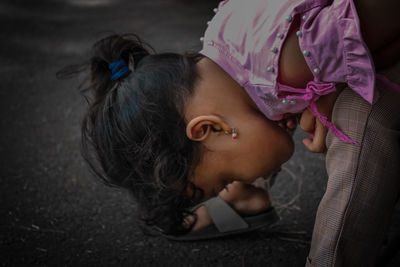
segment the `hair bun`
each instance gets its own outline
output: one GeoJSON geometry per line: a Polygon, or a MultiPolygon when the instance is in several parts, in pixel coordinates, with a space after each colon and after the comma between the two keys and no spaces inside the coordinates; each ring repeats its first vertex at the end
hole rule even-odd
{"type": "Polygon", "coordinates": [[[93,45],[94,57],[99,57],[109,63],[120,61],[122,59],[126,61],[131,69],[131,70],[135,69],[136,65],[140,62],[141,59],[150,54],[150,52],[155,50],[149,45],[141,40],[137,35],[133,34],[125,34],[121,35],[115,34],[106,37],[100,40],[93,45]]]}
{"type": "Polygon", "coordinates": [[[90,63],[91,86],[97,96],[102,96],[108,92],[114,83],[114,81],[124,77],[131,71],[135,70],[141,60],[152,52],[154,52],[154,50],[151,46],[144,42],[135,34],[125,34],[121,35],[115,34],[106,37],[96,42],[93,46],[93,52],[90,63]],[[121,61],[126,62],[124,67],[122,63],[118,65],[122,68],[121,74],[115,75],[109,65],[121,61]]]}

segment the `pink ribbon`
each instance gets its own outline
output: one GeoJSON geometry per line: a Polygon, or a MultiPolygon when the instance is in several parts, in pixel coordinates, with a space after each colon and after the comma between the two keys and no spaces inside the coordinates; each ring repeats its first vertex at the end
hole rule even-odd
{"type": "Polygon", "coordinates": [[[400,85],[397,84],[391,81],[385,76],[377,73],[376,76],[377,79],[381,81],[384,85],[394,90],[395,92],[400,93],[400,85]]]}
{"type": "MultiPolygon", "coordinates": [[[[296,93],[293,95],[289,95],[285,97],[289,102],[291,100],[302,99],[309,102],[308,109],[312,112],[314,116],[318,118],[322,123],[324,125],[333,132],[333,134],[337,137],[342,141],[346,143],[352,144],[359,145],[359,143],[353,140],[346,135],[335,126],[332,122],[328,121],[328,118],[319,112],[315,102],[320,96],[329,94],[330,93],[336,91],[334,84],[330,83],[319,83],[315,80],[308,83],[305,89],[295,88],[281,84],[279,84],[279,92],[287,92],[296,93]]],[[[400,85],[397,84],[389,80],[388,78],[381,74],[376,74],[376,78],[382,82],[386,86],[392,89],[400,94],[400,85]]]]}
{"type": "Polygon", "coordinates": [[[358,145],[359,147],[359,143],[353,140],[337,128],[332,122],[328,121],[327,117],[319,112],[316,105],[314,101],[311,101],[309,106],[308,108],[322,123],[324,125],[329,129],[330,129],[335,136],[340,140],[346,143],[358,145]]]}
{"type": "Polygon", "coordinates": [[[307,83],[306,89],[294,88],[280,84],[279,87],[280,91],[290,92],[297,93],[296,95],[289,95],[285,98],[289,101],[291,100],[302,99],[306,101],[310,101],[312,100],[314,101],[320,97],[320,96],[328,94],[336,91],[335,85],[331,83],[318,83],[318,82],[314,80],[307,83]]]}
{"type": "Polygon", "coordinates": [[[342,141],[346,143],[352,144],[359,145],[358,143],[350,138],[337,128],[332,122],[328,121],[327,117],[319,112],[316,105],[315,101],[319,99],[320,96],[329,94],[336,91],[336,86],[332,83],[319,83],[315,80],[308,83],[305,89],[295,88],[285,85],[279,84],[279,88],[280,92],[289,92],[296,93],[293,95],[289,95],[285,97],[288,101],[292,100],[301,99],[309,102],[308,108],[313,114],[316,117],[322,122],[322,124],[332,131],[334,135],[342,141]]]}

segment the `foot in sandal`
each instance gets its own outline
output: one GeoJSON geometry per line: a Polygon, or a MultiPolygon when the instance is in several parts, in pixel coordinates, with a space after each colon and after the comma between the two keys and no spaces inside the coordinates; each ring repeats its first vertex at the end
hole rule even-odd
{"type": "MultiPolygon", "coordinates": [[[[217,197],[211,199],[200,204],[196,210],[197,220],[191,231],[185,235],[181,236],[165,236],[170,239],[181,241],[189,241],[215,238],[233,235],[253,231],[262,227],[269,226],[274,223],[279,219],[273,207],[271,207],[271,201],[268,189],[264,189],[253,185],[245,184],[239,182],[235,182],[228,185],[226,189],[222,190],[217,197]]],[[[187,221],[189,225],[194,221],[194,217],[189,217],[187,221]]]]}

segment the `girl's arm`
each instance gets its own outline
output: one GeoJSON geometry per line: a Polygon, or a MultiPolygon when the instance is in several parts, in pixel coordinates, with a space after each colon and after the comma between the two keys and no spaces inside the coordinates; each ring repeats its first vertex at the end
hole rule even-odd
{"type": "MultiPolygon", "coordinates": [[[[400,13],[400,0],[354,0],[360,20],[361,28],[364,39],[371,52],[377,68],[385,67],[397,62],[400,60],[400,29],[400,25],[397,21],[400,13]]],[[[298,39],[295,33],[299,27],[299,21],[294,21],[283,46],[279,64],[279,81],[284,84],[299,88],[304,88],[308,82],[312,80],[313,76],[302,54],[298,43],[298,39]]],[[[302,115],[300,126],[303,130],[310,134],[310,138],[305,138],[303,141],[304,145],[312,152],[324,152],[326,148],[325,145],[325,139],[327,132],[326,128],[310,111],[306,110],[302,115]]],[[[330,119],[334,103],[339,93],[332,93],[334,94],[321,97],[316,103],[319,111],[330,119]]]]}
{"type": "MultiPolygon", "coordinates": [[[[312,152],[319,153],[325,153],[327,149],[326,146],[325,141],[328,130],[321,122],[321,121],[312,114],[310,110],[306,109],[301,115],[300,124],[300,128],[311,136],[303,139],[303,143],[308,150],[312,152]]],[[[325,115],[330,121],[333,108],[337,98],[342,90],[344,86],[336,86],[337,91],[320,97],[316,102],[317,107],[319,112],[325,115]]]]}
{"type": "MultiPolygon", "coordinates": [[[[282,47],[282,51],[279,62],[279,76],[278,78],[280,83],[299,88],[305,88],[308,82],[313,80],[313,75],[308,66],[300,49],[296,32],[299,28],[299,21],[295,20],[282,47]]],[[[328,129],[308,110],[306,110],[301,114],[300,124],[300,128],[304,131],[308,133],[311,137],[303,139],[303,143],[310,152],[322,153],[326,151],[325,140],[328,129]]],[[[321,97],[316,103],[318,110],[329,119],[330,119],[333,106],[339,93],[335,92],[321,97]]],[[[280,126],[283,128],[289,128],[285,122],[281,122],[280,126]]]]}

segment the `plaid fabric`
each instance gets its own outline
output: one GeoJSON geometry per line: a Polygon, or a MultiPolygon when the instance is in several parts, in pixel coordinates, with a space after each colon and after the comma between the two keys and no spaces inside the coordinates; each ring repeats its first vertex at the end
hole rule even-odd
{"type": "Polygon", "coordinates": [[[329,178],[326,191],[320,203],[317,213],[309,256],[307,260],[306,266],[374,266],[385,232],[389,225],[392,212],[399,195],[400,187],[400,95],[385,88],[377,81],[377,87],[380,93],[380,98],[372,107],[356,93],[348,88],[343,91],[336,102],[332,116],[332,121],[347,135],[362,145],[356,146],[342,142],[331,133],[328,133],[327,140],[328,151],[326,157],[326,165],[329,178]]]}

